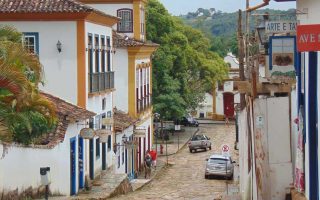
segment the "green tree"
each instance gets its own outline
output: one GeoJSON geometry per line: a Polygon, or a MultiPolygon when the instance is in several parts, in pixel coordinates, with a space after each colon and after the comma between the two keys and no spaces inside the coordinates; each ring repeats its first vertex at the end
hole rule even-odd
{"type": "Polygon", "coordinates": [[[184,24],[181,19],[171,16],[161,3],[157,0],[150,0],[146,10],[147,12],[147,39],[160,44],[159,48],[155,54],[153,61],[153,103],[155,112],[159,112],[164,119],[172,119],[181,117],[191,110],[195,109],[204,98],[205,92],[212,89],[212,83],[225,77],[227,73],[227,67],[221,58],[210,50],[210,41],[202,32],[184,24]]]}
{"type": "Polygon", "coordinates": [[[23,143],[30,143],[33,138],[38,136],[45,132],[49,131],[54,125],[56,120],[55,113],[55,109],[52,103],[45,98],[41,96],[38,90],[38,85],[42,79],[42,67],[37,56],[29,53],[23,47],[21,39],[21,34],[14,29],[9,27],[0,27],[0,140],[7,142],[14,140],[15,141],[23,143]]]}

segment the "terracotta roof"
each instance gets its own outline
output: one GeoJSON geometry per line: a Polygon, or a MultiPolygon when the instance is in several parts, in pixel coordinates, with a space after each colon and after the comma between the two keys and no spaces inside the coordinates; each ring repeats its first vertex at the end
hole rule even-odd
{"type": "Polygon", "coordinates": [[[113,109],[114,114],[113,119],[114,117],[114,125],[115,131],[122,131],[130,126],[135,124],[138,120],[139,119],[131,117],[128,113],[126,113],[123,111],[119,110],[116,108],[113,109]]]}
{"type": "Polygon", "coordinates": [[[25,13],[23,14],[30,13],[92,13],[92,12],[108,17],[119,19],[119,18],[105,13],[91,7],[80,2],[73,0],[0,0],[0,13],[25,13]]]}
{"type": "Polygon", "coordinates": [[[56,127],[54,131],[50,133],[45,134],[35,140],[34,144],[37,145],[43,145],[48,148],[52,148],[61,142],[63,142],[68,126],[71,122],[79,121],[83,120],[88,119],[96,115],[96,114],[87,110],[67,102],[57,97],[44,93],[40,93],[49,100],[56,106],[58,122],[56,127]]]}
{"type": "Polygon", "coordinates": [[[160,45],[149,41],[145,42],[139,41],[124,35],[120,34],[115,31],[113,31],[113,43],[115,47],[126,47],[143,46],[151,46],[153,47],[158,46],[160,45]]]}

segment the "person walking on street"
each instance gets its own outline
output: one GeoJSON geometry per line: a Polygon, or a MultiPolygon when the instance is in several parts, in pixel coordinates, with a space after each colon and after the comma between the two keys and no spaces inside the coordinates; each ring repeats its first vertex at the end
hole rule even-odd
{"type": "Polygon", "coordinates": [[[156,165],[157,153],[153,148],[150,152],[150,155],[152,159],[152,165],[156,171],[156,165]]]}
{"type": "Polygon", "coordinates": [[[144,163],[145,171],[145,178],[149,177],[147,178],[150,178],[151,174],[151,171],[152,159],[149,151],[148,149],[145,155],[144,163]]]}
{"type": "Polygon", "coordinates": [[[227,115],[225,115],[225,126],[226,124],[228,128],[229,126],[229,119],[227,115]]]}

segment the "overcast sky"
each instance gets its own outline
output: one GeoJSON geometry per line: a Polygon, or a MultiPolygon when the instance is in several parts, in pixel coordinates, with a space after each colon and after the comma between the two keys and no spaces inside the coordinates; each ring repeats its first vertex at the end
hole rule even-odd
{"type": "MultiPolygon", "coordinates": [[[[171,14],[176,15],[185,14],[189,12],[193,12],[197,10],[199,8],[214,8],[218,10],[220,10],[224,12],[232,12],[236,11],[240,8],[244,10],[245,6],[245,0],[158,0],[168,9],[171,14]]],[[[290,8],[295,8],[296,2],[289,2],[281,3],[275,2],[272,0],[267,8],[286,10],[290,8]]],[[[250,5],[255,5],[259,4],[263,2],[263,0],[250,0],[250,5]]]]}

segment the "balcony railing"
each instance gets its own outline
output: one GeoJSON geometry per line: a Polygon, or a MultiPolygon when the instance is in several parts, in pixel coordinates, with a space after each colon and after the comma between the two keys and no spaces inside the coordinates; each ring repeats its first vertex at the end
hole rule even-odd
{"type": "Polygon", "coordinates": [[[99,92],[111,89],[114,89],[114,72],[103,72],[99,73],[90,73],[88,74],[89,86],[89,93],[92,93],[99,92]]]}

